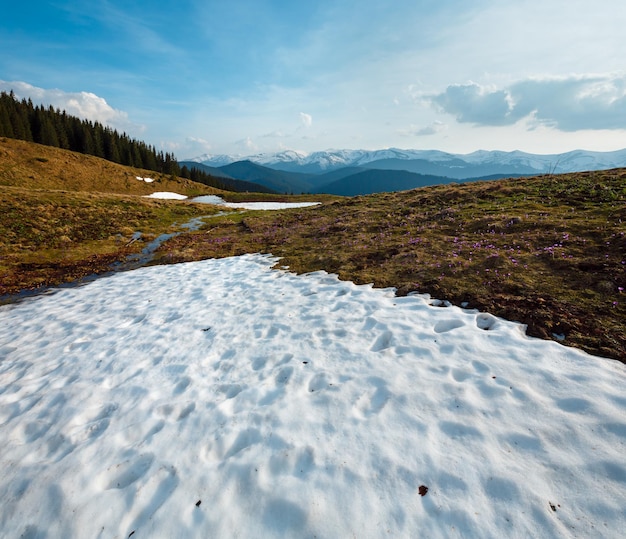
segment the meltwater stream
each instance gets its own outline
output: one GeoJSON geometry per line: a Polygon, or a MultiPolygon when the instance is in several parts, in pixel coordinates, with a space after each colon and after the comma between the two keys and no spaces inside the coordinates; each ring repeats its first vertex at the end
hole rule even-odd
{"type": "MultiPolygon", "coordinates": [[[[117,263],[114,267],[114,271],[124,271],[138,268],[150,262],[156,250],[166,241],[181,234],[185,231],[192,231],[197,230],[202,226],[204,217],[214,217],[226,215],[233,212],[221,212],[213,215],[196,217],[181,226],[184,231],[162,234],[147,244],[141,252],[131,255],[123,262],[117,263]]],[[[205,195],[193,198],[190,202],[209,204],[234,209],[261,210],[276,210],[294,208],[301,208],[319,205],[319,202],[298,202],[294,203],[274,202],[250,202],[234,203],[228,202],[216,195],[205,195]]],[[[138,240],[142,235],[138,231],[133,238],[138,240]]]]}
{"type": "MultiPolygon", "coordinates": [[[[203,219],[210,217],[216,217],[226,215],[233,212],[226,211],[208,215],[195,217],[180,226],[181,231],[161,234],[151,241],[138,253],[131,254],[124,261],[116,262],[110,266],[110,271],[98,274],[92,274],[68,283],[61,283],[52,287],[41,287],[34,290],[24,290],[16,294],[10,294],[0,295],[0,304],[14,303],[33,296],[55,293],[55,289],[81,286],[89,283],[101,277],[107,276],[113,273],[137,269],[149,263],[153,258],[155,252],[164,242],[185,232],[198,230],[203,224],[203,219]]],[[[231,209],[266,210],[276,210],[294,208],[302,208],[321,204],[318,202],[283,203],[279,202],[253,202],[233,203],[227,202],[217,195],[207,195],[193,198],[189,201],[225,207],[231,209]]],[[[170,198],[176,193],[154,193],[151,198],[170,198]]],[[[131,238],[129,244],[139,240],[142,236],[142,232],[136,231],[131,238]]]]}

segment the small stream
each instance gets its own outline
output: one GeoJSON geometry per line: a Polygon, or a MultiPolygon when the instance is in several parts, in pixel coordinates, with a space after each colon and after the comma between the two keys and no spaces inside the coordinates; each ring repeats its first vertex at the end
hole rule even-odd
{"type": "MultiPolygon", "coordinates": [[[[220,212],[215,214],[197,217],[193,218],[184,224],[180,225],[181,231],[170,233],[165,233],[160,235],[151,241],[144,247],[140,253],[135,253],[128,256],[125,261],[114,263],[111,269],[116,272],[119,271],[126,271],[139,268],[147,264],[152,260],[157,249],[165,242],[172,238],[176,237],[185,232],[198,230],[204,223],[203,219],[210,217],[217,217],[229,214],[235,212],[220,212]]],[[[142,237],[142,232],[135,232],[130,241],[136,241],[142,237]]]]}
{"type": "MultiPolygon", "coordinates": [[[[136,269],[146,265],[152,260],[155,252],[164,242],[185,232],[198,230],[204,223],[203,219],[206,218],[226,215],[235,212],[219,212],[219,213],[197,217],[195,217],[180,226],[182,230],[177,232],[161,234],[146,245],[140,253],[134,253],[128,256],[125,261],[117,262],[110,266],[110,271],[101,273],[88,275],[77,280],[67,283],[61,283],[57,285],[40,287],[34,290],[26,290],[22,291],[17,294],[10,294],[0,295],[0,305],[15,303],[28,298],[40,295],[46,295],[55,293],[56,289],[67,288],[71,288],[84,285],[94,281],[99,278],[111,275],[114,273],[136,269]]],[[[142,232],[136,231],[130,239],[129,244],[138,240],[143,236],[142,232]]]]}
{"type": "MultiPolygon", "coordinates": [[[[130,255],[123,261],[112,264],[109,271],[97,274],[92,274],[71,282],[38,288],[34,290],[24,290],[17,294],[10,294],[0,295],[0,305],[15,303],[28,298],[40,295],[46,295],[55,293],[56,289],[65,288],[71,288],[84,285],[94,281],[99,278],[111,275],[117,272],[133,270],[146,265],[151,262],[157,249],[165,242],[185,232],[198,230],[204,223],[205,218],[228,215],[237,212],[229,211],[225,211],[214,214],[195,217],[179,226],[182,230],[177,232],[161,234],[146,245],[140,253],[134,253],[130,255]]],[[[238,203],[228,203],[219,197],[214,195],[195,197],[192,201],[222,206],[229,209],[275,210],[289,208],[299,208],[320,204],[316,202],[293,203],[258,202],[238,203]]],[[[129,244],[139,240],[143,236],[142,232],[136,231],[130,239],[129,244]]]]}

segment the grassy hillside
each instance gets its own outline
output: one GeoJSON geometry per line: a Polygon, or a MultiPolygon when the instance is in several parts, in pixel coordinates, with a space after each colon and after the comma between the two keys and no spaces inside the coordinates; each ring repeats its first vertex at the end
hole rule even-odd
{"type": "Polygon", "coordinates": [[[156,235],[177,230],[178,226],[193,217],[212,213],[216,210],[203,205],[148,199],[141,197],[156,191],[173,191],[190,196],[204,194],[224,194],[215,189],[183,179],[175,179],[143,170],[126,167],[94,157],[13,139],[0,138],[0,296],[44,285],[56,285],[94,273],[107,271],[111,264],[139,251],[156,235]],[[137,180],[136,176],[153,178],[154,182],[150,184],[137,180]],[[132,241],[137,231],[143,233],[139,240],[132,241]]]}
{"type": "Polygon", "coordinates": [[[249,252],[265,252],[284,257],[280,263],[299,273],[323,269],[355,282],[397,287],[400,294],[418,291],[525,323],[531,335],[556,340],[594,353],[626,361],[626,170],[617,170],[428,187],[411,191],[357,197],[306,210],[251,216],[213,218],[206,230],[172,239],[162,251],[159,259],[164,263],[234,255],[249,252]]]}
{"type": "Polygon", "coordinates": [[[174,180],[160,173],[120,165],[100,158],[47,146],[6,138],[0,138],[0,186],[9,186],[33,189],[44,189],[136,195],[147,195],[156,191],[172,191],[191,196],[199,194],[209,194],[220,193],[219,190],[180,178],[174,180]],[[136,180],[136,176],[154,179],[153,184],[136,180]]]}

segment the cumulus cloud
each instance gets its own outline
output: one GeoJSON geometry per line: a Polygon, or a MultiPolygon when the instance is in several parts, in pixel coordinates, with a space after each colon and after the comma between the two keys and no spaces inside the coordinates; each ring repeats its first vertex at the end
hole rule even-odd
{"type": "Polygon", "coordinates": [[[312,116],[309,114],[302,112],[301,111],[300,116],[301,124],[306,128],[310,128],[312,124],[312,116]]]}
{"type": "Polygon", "coordinates": [[[563,79],[541,80],[532,80],[520,82],[511,87],[511,91],[520,111],[532,112],[534,120],[538,123],[552,126],[564,131],[574,131],[586,129],[626,129],[626,76],[618,77],[605,77],[598,76],[563,79]]]}
{"type": "Polygon", "coordinates": [[[444,111],[455,116],[457,121],[486,125],[504,125],[514,123],[519,119],[512,103],[509,91],[505,90],[494,90],[482,87],[474,83],[463,85],[450,85],[442,94],[430,96],[431,102],[444,111]]]}
{"type": "Polygon", "coordinates": [[[254,152],[258,151],[258,146],[254,142],[250,136],[246,137],[246,138],[239,140],[234,143],[237,147],[244,151],[249,152],[254,152]]]}
{"type": "Polygon", "coordinates": [[[412,125],[407,129],[398,130],[398,134],[402,136],[411,137],[417,137],[434,135],[446,129],[447,126],[442,122],[436,121],[429,125],[420,127],[412,125]]]}
{"type": "Polygon", "coordinates": [[[185,140],[185,149],[188,151],[192,151],[198,153],[207,153],[211,151],[212,145],[207,141],[201,138],[189,136],[185,140]]]}
{"type": "Polygon", "coordinates": [[[279,138],[277,139],[284,138],[288,138],[289,135],[288,135],[283,132],[279,130],[277,130],[261,135],[262,138],[279,138]]]}
{"type": "Polygon", "coordinates": [[[126,112],[111,107],[105,99],[89,92],[65,92],[59,89],[45,89],[33,86],[25,82],[17,81],[12,82],[0,81],[0,91],[10,92],[12,90],[18,99],[31,99],[35,105],[43,104],[47,106],[51,105],[55,108],[65,111],[69,114],[87,120],[95,121],[121,129],[125,129],[131,126],[126,112]]]}
{"type": "Polygon", "coordinates": [[[440,110],[453,115],[458,122],[490,126],[511,125],[524,118],[528,118],[530,125],[546,125],[565,131],[575,131],[589,129],[626,129],[626,75],[595,75],[557,78],[533,79],[519,81],[505,88],[487,88],[474,83],[462,85],[452,85],[440,94],[428,96],[429,101],[440,110]]]}

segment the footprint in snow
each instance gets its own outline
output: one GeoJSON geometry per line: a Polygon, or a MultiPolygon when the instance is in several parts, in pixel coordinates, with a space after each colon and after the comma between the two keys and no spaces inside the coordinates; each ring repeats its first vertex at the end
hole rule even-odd
{"type": "Polygon", "coordinates": [[[122,522],[122,527],[125,527],[127,531],[125,537],[128,537],[143,525],[148,523],[165,502],[170,498],[180,483],[175,466],[163,465],[150,476],[142,487],[142,488],[128,496],[129,510],[122,522]]]}
{"type": "Polygon", "coordinates": [[[472,375],[463,369],[453,368],[450,373],[453,379],[459,383],[464,381],[472,375]]]}
{"type": "Polygon", "coordinates": [[[455,319],[450,319],[446,320],[442,320],[438,321],[434,327],[434,331],[437,333],[441,333],[448,332],[461,327],[465,325],[461,320],[455,319]]]}
{"type": "Polygon", "coordinates": [[[370,390],[360,396],[353,407],[353,410],[356,416],[362,419],[366,419],[381,412],[393,394],[388,389],[384,380],[377,377],[369,377],[368,381],[372,386],[370,390]]]}
{"type": "Polygon", "coordinates": [[[379,335],[372,345],[370,350],[374,352],[378,352],[382,351],[391,347],[392,343],[393,335],[390,331],[386,330],[380,335],[379,335]]]}
{"type": "Polygon", "coordinates": [[[106,470],[100,474],[96,480],[96,484],[100,485],[104,490],[115,489],[124,489],[145,475],[151,466],[154,460],[154,456],[151,452],[145,454],[136,456],[132,458],[111,466],[106,470]]]}
{"type": "Polygon", "coordinates": [[[494,328],[497,324],[497,319],[493,316],[487,313],[481,313],[476,316],[476,324],[478,328],[485,330],[490,330],[494,328]]]}
{"type": "Polygon", "coordinates": [[[169,404],[162,405],[156,408],[156,414],[165,419],[173,418],[176,421],[182,420],[189,416],[194,411],[196,406],[195,402],[189,402],[185,404],[181,403],[169,404]]]}
{"type": "Polygon", "coordinates": [[[173,392],[174,395],[179,395],[184,392],[188,388],[191,383],[191,379],[189,377],[185,376],[180,379],[180,380],[176,385],[173,392]]]}

